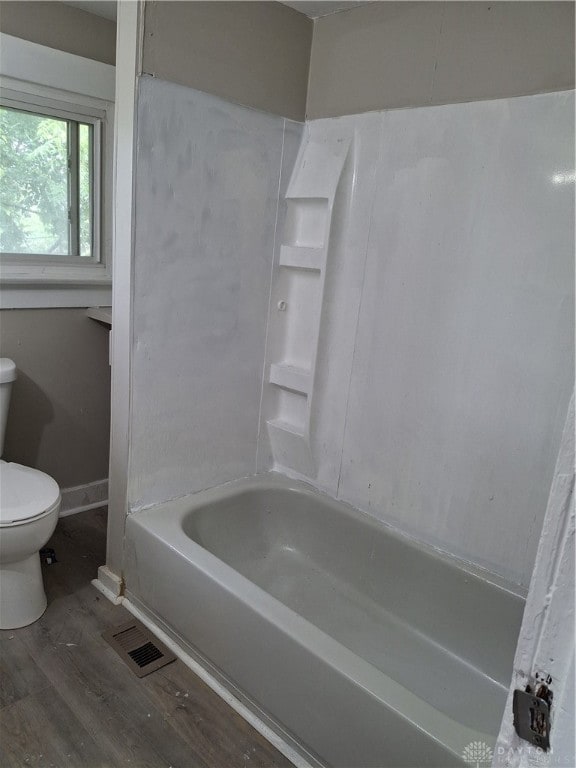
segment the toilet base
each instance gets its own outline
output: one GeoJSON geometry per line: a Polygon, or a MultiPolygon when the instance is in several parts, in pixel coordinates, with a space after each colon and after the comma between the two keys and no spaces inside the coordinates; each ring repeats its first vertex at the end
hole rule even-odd
{"type": "Polygon", "coordinates": [[[47,606],[47,598],[44,590],[39,551],[20,561],[1,564],[0,569],[0,630],[14,629],[26,626],[32,623],[42,616],[47,606]]]}

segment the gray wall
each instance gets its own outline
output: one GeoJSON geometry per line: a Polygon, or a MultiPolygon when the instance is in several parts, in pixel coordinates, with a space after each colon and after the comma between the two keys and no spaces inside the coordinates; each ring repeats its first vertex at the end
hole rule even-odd
{"type": "Polygon", "coordinates": [[[143,56],[143,72],[163,79],[217,95],[230,101],[294,119],[304,120],[312,30],[311,19],[277,2],[146,2],[143,56]]]}
{"type": "MultiPolygon", "coordinates": [[[[86,317],[83,309],[35,309],[31,310],[1,310],[0,315],[0,354],[14,359],[21,374],[14,387],[3,458],[39,468],[51,474],[63,489],[106,478],[108,473],[110,407],[110,371],[108,361],[108,333],[106,328],[86,317]]],[[[90,13],[56,2],[1,2],[0,7],[0,31],[43,45],[111,64],[115,62],[116,24],[90,13]]]]}
{"type": "Polygon", "coordinates": [[[0,2],[0,31],[4,33],[46,46],[109,64],[115,64],[116,26],[114,22],[65,4],[61,2],[31,2],[21,0],[17,2],[0,2]]]}
{"type": "Polygon", "coordinates": [[[14,359],[19,371],[19,379],[14,383],[3,458],[35,467],[52,475],[63,489],[108,477],[109,426],[110,418],[110,370],[108,362],[108,328],[86,317],[84,309],[32,309],[28,310],[3,310],[0,314],[0,355],[14,359]]]}
{"type": "Polygon", "coordinates": [[[566,2],[376,2],[371,4],[317,19],[314,26],[307,108],[307,116],[312,118],[351,114],[374,110],[483,100],[574,88],[574,4],[566,2]]]}

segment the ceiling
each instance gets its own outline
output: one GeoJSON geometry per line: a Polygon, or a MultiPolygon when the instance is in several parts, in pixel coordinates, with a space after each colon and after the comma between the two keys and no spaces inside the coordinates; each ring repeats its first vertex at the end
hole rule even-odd
{"type": "MultiPolygon", "coordinates": [[[[362,0],[357,0],[354,2],[333,2],[329,0],[304,1],[285,2],[282,0],[283,4],[289,6],[311,18],[316,18],[352,8],[365,4],[362,0]]],[[[67,4],[103,17],[115,21],[117,14],[117,4],[115,0],[76,0],[67,4]]]]}

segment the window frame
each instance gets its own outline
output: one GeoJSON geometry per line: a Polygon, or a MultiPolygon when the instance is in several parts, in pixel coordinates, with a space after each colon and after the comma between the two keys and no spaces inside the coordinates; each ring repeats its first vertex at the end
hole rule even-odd
{"type": "MultiPolygon", "coordinates": [[[[26,112],[41,117],[50,117],[92,125],[92,166],[93,172],[91,189],[92,207],[92,256],[71,255],[67,256],[38,253],[13,253],[0,251],[0,270],[9,265],[29,265],[40,266],[63,265],[88,265],[101,264],[103,260],[102,247],[102,128],[106,115],[105,111],[81,105],[67,103],[32,95],[2,87],[0,91],[0,106],[26,112]]],[[[76,188],[74,195],[79,194],[76,188]]]]}
{"type": "Polygon", "coordinates": [[[100,170],[98,248],[99,261],[86,257],[45,257],[29,259],[19,253],[16,258],[0,258],[0,309],[55,307],[80,307],[111,305],[113,218],[114,117],[115,67],[0,33],[0,93],[4,98],[16,96],[15,100],[37,106],[36,112],[60,110],[72,119],[79,118],[82,123],[96,118],[100,123],[100,170]]]}

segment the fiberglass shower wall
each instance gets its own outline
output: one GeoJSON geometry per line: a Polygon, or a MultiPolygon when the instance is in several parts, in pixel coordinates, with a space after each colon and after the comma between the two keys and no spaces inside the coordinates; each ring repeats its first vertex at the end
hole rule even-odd
{"type": "Polygon", "coordinates": [[[132,510],[255,473],[258,424],[276,215],[280,186],[286,183],[300,139],[301,125],[283,118],[233,104],[212,95],[145,76],[139,82],[138,145],[136,183],[136,233],[134,271],[133,387],[129,501],[132,510]]]}
{"type": "Polygon", "coordinates": [[[573,195],[572,158],[573,94],[569,92],[324,119],[302,124],[235,105],[192,89],[145,77],[140,80],[134,306],[133,390],[129,501],[134,509],[269,469],[305,477],[321,488],[404,531],[526,587],[530,576],[572,383],[573,195]],[[283,243],[294,240],[285,200],[298,152],[312,138],[319,142],[349,142],[331,214],[322,291],[299,290],[318,283],[309,263],[299,272],[280,263],[283,243]],[[297,420],[304,398],[288,386],[286,393],[274,380],[288,348],[291,364],[310,358],[314,344],[314,376],[308,380],[310,465],[305,472],[273,455],[266,426],[281,408],[297,420]],[[296,329],[287,348],[275,330],[279,323],[296,329]]]}
{"type": "Polygon", "coordinates": [[[303,477],[330,493],[422,540],[479,565],[526,588],[529,583],[573,380],[574,95],[572,91],[480,102],[380,112],[311,121],[306,126],[307,164],[313,163],[319,147],[350,145],[334,201],[320,307],[318,295],[303,293],[279,316],[276,301],[283,299],[286,268],[277,252],[270,322],[299,325],[298,312],[319,322],[313,376],[301,388],[311,410],[307,435],[295,418],[292,432],[301,430],[311,457],[304,466],[300,454],[274,442],[276,419],[288,409],[278,400],[276,372],[286,353],[280,334],[269,333],[259,451],[261,471],[268,468],[303,477]]]}

